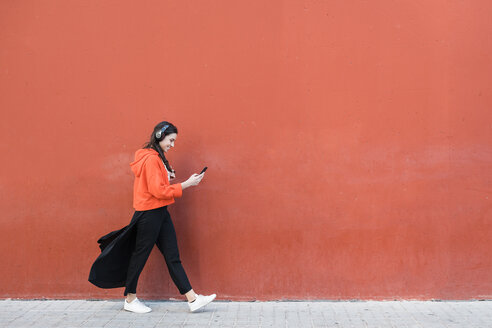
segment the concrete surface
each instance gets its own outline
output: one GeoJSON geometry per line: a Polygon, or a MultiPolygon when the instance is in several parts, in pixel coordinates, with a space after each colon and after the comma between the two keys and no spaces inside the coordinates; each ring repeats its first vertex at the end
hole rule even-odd
{"type": "Polygon", "coordinates": [[[51,327],[99,327],[112,328],[137,327],[141,328],[150,327],[356,327],[396,327],[449,328],[454,327],[483,328],[492,327],[492,301],[449,301],[443,302],[421,301],[396,301],[378,302],[374,301],[346,302],[326,301],[302,302],[214,302],[198,313],[189,313],[187,305],[183,302],[159,301],[144,302],[154,310],[149,314],[136,314],[124,311],[122,301],[48,300],[2,300],[0,304],[0,327],[36,327],[40,328],[51,327]]]}

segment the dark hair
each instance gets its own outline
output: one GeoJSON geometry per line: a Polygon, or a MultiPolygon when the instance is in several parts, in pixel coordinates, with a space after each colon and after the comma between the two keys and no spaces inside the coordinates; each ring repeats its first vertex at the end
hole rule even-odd
{"type": "Polygon", "coordinates": [[[164,164],[169,172],[174,172],[174,171],[167,160],[159,144],[159,142],[163,140],[165,136],[173,133],[178,133],[176,126],[169,122],[164,121],[157,124],[154,128],[152,133],[150,137],[150,141],[144,145],[143,149],[149,149],[147,148],[153,149],[157,151],[164,164]]]}

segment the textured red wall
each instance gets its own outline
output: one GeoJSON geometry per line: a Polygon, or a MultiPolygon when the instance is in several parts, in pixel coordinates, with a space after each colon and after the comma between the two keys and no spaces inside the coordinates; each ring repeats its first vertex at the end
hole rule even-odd
{"type": "MultiPolygon", "coordinates": [[[[183,261],[195,290],[202,293],[217,292],[221,299],[463,299],[492,297],[492,206],[492,92],[492,26],[490,1],[217,1],[0,1],[0,152],[2,156],[0,178],[1,236],[0,298],[121,298],[122,290],[99,290],[87,282],[89,267],[98,254],[97,237],[127,224],[132,216],[132,176],[128,163],[159,120],[174,121],[180,131],[175,149],[168,155],[181,181],[207,164],[207,175],[199,188],[188,190],[170,209],[176,226],[183,261]]],[[[179,296],[156,249],[138,285],[140,297],[159,299],[179,296]]]]}

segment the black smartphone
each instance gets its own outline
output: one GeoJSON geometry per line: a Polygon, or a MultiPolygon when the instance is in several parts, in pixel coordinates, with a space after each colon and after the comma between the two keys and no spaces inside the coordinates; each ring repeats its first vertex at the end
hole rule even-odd
{"type": "Polygon", "coordinates": [[[204,167],[200,173],[200,175],[206,171],[208,167],[204,167]]]}

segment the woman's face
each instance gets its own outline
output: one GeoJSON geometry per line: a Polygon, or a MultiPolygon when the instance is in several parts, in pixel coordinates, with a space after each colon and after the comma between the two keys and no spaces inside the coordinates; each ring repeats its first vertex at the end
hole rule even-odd
{"type": "Polygon", "coordinates": [[[174,144],[177,137],[177,134],[175,133],[171,133],[173,134],[166,135],[164,139],[159,142],[159,144],[163,152],[167,152],[169,149],[174,147],[174,144]]]}

